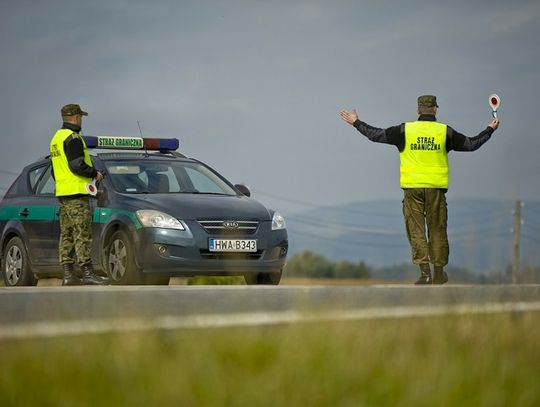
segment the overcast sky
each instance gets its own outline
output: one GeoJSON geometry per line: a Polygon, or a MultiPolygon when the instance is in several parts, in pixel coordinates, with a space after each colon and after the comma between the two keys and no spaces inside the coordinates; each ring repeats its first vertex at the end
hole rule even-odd
{"type": "Polygon", "coordinates": [[[209,164],[233,182],[244,182],[253,189],[255,198],[287,213],[301,208],[296,201],[326,205],[380,199],[401,200],[396,147],[372,143],[338,117],[341,109],[357,108],[360,118],[374,126],[385,127],[416,119],[416,97],[421,94],[436,94],[440,107],[437,119],[472,137],[488,125],[492,115],[486,99],[492,91],[501,95],[501,126],[488,143],[475,153],[451,153],[451,185],[448,198],[468,197],[540,200],[540,133],[538,129],[540,82],[540,1],[192,1],[136,1],[122,0],[60,1],[0,0],[0,91],[0,187],[6,189],[25,164],[47,153],[49,141],[60,124],[59,108],[66,103],[79,103],[90,114],[82,125],[85,134],[138,135],[137,120],[146,136],[179,137],[182,151],[209,164]]]}

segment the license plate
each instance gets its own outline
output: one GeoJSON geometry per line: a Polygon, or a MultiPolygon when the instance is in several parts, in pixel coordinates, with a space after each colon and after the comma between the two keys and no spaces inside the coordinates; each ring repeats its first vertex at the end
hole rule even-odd
{"type": "Polygon", "coordinates": [[[211,238],[209,241],[209,251],[214,252],[257,252],[257,241],[253,239],[250,240],[246,239],[215,239],[211,238]]]}

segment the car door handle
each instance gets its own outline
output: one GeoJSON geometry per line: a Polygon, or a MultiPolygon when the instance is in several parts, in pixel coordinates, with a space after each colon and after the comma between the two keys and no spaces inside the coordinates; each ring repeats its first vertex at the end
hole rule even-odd
{"type": "Polygon", "coordinates": [[[19,215],[23,217],[25,217],[29,216],[30,212],[29,212],[28,208],[26,208],[20,212],[19,215]]]}

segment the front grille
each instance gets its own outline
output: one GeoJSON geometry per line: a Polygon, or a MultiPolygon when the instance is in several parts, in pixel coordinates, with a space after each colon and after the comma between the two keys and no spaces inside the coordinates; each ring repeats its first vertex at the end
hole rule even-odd
{"type": "Polygon", "coordinates": [[[229,236],[233,235],[237,236],[252,235],[256,233],[259,223],[257,220],[241,220],[221,219],[217,220],[198,220],[199,224],[203,227],[206,232],[212,235],[221,236],[229,236]],[[230,222],[236,223],[239,227],[226,227],[225,223],[230,222]]]}
{"type": "Polygon", "coordinates": [[[263,251],[261,250],[254,252],[239,253],[223,252],[211,252],[208,250],[200,250],[200,254],[202,259],[211,260],[257,260],[261,258],[263,251]]]}

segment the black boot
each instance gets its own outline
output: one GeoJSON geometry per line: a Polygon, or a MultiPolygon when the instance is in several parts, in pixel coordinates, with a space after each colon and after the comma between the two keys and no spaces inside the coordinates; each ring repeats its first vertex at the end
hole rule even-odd
{"type": "Polygon", "coordinates": [[[74,271],[74,267],[73,263],[65,263],[67,264],[62,264],[63,272],[63,278],[62,285],[65,286],[72,286],[81,285],[81,280],[75,275],[74,271]]]}
{"type": "Polygon", "coordinates": [[[414,284],[417,285],[431,285],[432,283],[431,271],[429,263],[425,263],[427,264],[421,264],[419,265],[421,273],[420,277],[418,279],[414,284]]]}
{"type": "Polygon", "coordinates": [[[81,266],[82,274],[83,272],[82,284],[87,285],[105,285],[109,284],[108,278],[99,276],[95,273],[91,264],[88,264],[81,266]]]}
{"type": "Polygon", "coordinates": [[[446,283],[448,280],[448,276],[446,272],[444,271],[442,266],[434,266],[433,284],[437,284],[441,285],[446,283]]]}

